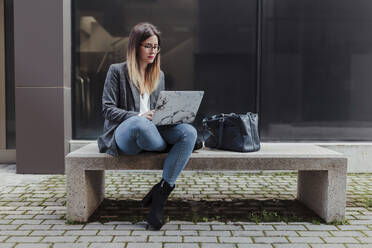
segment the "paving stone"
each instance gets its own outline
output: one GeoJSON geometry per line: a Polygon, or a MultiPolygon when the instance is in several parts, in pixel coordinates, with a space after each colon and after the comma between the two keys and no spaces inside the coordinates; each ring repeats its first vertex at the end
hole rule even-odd
{"type": "MultiPolygon", "coordinates": [[[[131,232],[130,230],[100,230],[97,235],[127,235],[129,236],[131,232]]],[[[83,235],[91,235],[89,234],[80,234],[83,235]]]]}
{"type": "Polygon", "coordinates": [[[342,248],[346,246],[339,244],[310,244],[312,248],[342,248]]]}
{"type": "Polygon", "coordinates": [[[18,230],[46,230],[52,227],[50,226],[52,225],[35,225],[23,224],[25,225],[21,225],[18,230]]]}
{"type": "Polygon", "coordinates": [[[211,230],[211,227],[208,225],[181,225],[180,229],[185,230],[211,230]]]}
{"type": "Polygon", "coordinates": [[[199,245],[197,244],[193,244],[181,243],[177,244],[167,243],[164,245],[164,248],[199,248],[199,245]]]}
{"type": "Polygon", "coordinates": [[[8,236],[0,236],[0,242],[4,241],[7,237],[8,239],[8,236]]]}
{"type": "Polygon", "coordinates": [[[116,230],[145,230],[146,228],[146,226],[142,225],[130,225],[124,224],[122,225],[117,225],[115,229],[116,230]]]}
{"type": "Polygon", "coordinates": [[[35,215],[8,215],[3,219],[32,219],[34,216],[35,215]]]}
{"type": "Polygon", "coordinates": [[[371,220],[349,220],[349,223],[353,225],[364,225],[371,224],[371,220]]]}
{"type": "Polygon", "coordinates": [[[147,236],[115,236],[113,242],[134,242],[138,243],[139,242],[146,242],[147,240],[147,236]]]}
{"type": "Polygon", "coordinates": [[[109,241],[113,240],[113,236],[80,236],[78,240],[76,241],[79,242],[111,242],[109,241]]]}
{"type": "Polygon", "coordinates": [[[292,243],[325,243],[318,237],[288,237],[289,241],[292,243]]]}
{"type": "Polygon", "coordinates": [[[46,237],[40,242],[47,243],[70,242],[72,243],[76,241],[77,240],[77,236],[50,236],[46,237]]]}
{"type": "Polygon", "coordinates": [[[16,243],[2,243],[1,246],[1,248],[11,248],[15,247],[16,243]]]}
{"type": "Polygon", "coordinates": [[[46,211],[42,210],[40,211],[26,211],[24,214],[34,215],[34,219],[48,219],[48,215],[49,217],[49,219],[59,219],[63,217],[63,214],[58,214],[54,211],[46,211]],[[54,215],[53,214],[52,216],[53,212],[55,212],[54,215]]]}
{"type": "Polygon", "coordinates": [[[301,225],[276,225],[274,226],[276,230],[293,230],[295,231],[306,230],[305,226],[301,225]]]}
{"type": "Polygon", "coordinates": [[[31,237],[21,236],[17,236],[15,237],[11,237],[5,242],[14,242],[27,243],[38,242],[43,238],[41,237],[31,237]]]}
{"type": "Polygon", "coordinates": [[[361,220],[371,220],[372,218],[372,216],[370,215],[366,215],[362,214],[364,215],[354,215],[355,218],[361,220]]]}
{"type": "Polygon", "coordinates": [[[66,236],[85,236],[98,235],[96,234],[100,231],[96,230],[70,230],[72,231],[67,231],[63,234],[66,236]]]}
{"type": "Polygon", "coordinates": [[[365,236],[362,232],[358,231],[330,231],[330,233],[334,236],[341,237],[339,236],[344,237],[365,237],[365,236]]]}
{"type": "Polygon", "coordinates": [[[54,230],[35,230],[29,235],[32,236],[60,236],[65,232],[61,230],[62,231],[54,230]]]}
{"type": "MultiPolygon", "coordinates": [[[[85,244],[81,243],[58,243],[54,244],[53,248],[87,248],[89,244],[87,243],[85,244]]],[[[99,247],[102,248],[102,247],[103,246],[99,247]]]]}
{"type": "Polygon", "coordinates": [[[6,204],[9,206],[26,206],[30,204],[29,202],[19,201],[17,203],[16,199],[11,199],[14,201],[12,202],[7,202],[6,204]]]}
{"type": "Polygon", "coordinates": [[[128,243],[128,244],[126,248],[162,248],[162,244],[160,243],[128,243]]]}
{"type": "Polygon", "coordinates": [[[268,244],[238,244],[238,248],[272,248],[272,246],[268,244]]]}
{"type": "Polygon", "coordinates": [[[177,230],[179,229],[179,225],[175,224],[167,224],[163,225],[161,229],[164,230],[177,230]]]}
{"type": "Polygon", "coordinates": [[[19,245],[15,246],[15,248],[50,248],[50,244],[17,244],[19,245]]]}
{"type": "Polygon", "coordinates": [[[156,236],[163,236],[165,231],[160,230],[158,231],[140,231],[136,230],[132,232],[132,236],[147,236],[151,235],[156,236]]]}
{"type": "Polygon", "coordinates": [[[87,225],[82,229],[87,230],[113,230],[115,227],[115,225],[105,225],[89,224],[87,225]]]}
{"type": "Polygon", "coordinates": [[[66,221],[65,220],[51,219],[45,219],[47,220],[42,220],[42,224],[57,224],[64,225],[66,221]]]}
{"type": "Polygon", "coordinates": [[[197,235],[197,231],[193,230],[172,230],[168,231],[165,231],[165,235],[168,236],[174,235],[179,236],[188,236],[197,235]]]}
{"type": "Polygon", "coordinates": [[[232,235],[235,236],[264,236],[264,232],[262,231],[255,231],[251,230],[253,231],[232,231],[232,235]]]}
{"type": "Polygon", "coordinates": [[[357,239],[361,241],[363,243],[367,243],[371,244],[372,247],[372,237],[358,237],[357,239]]]}
{"type": "Polygon", "coordinates": [[[308,248],[311,247],[307,244],[274,244],[272,245],[276,248],[308,248]]]}
{"type": "Polygon", "coordinates": [[[344,231],[349,230],[370,230],[367,226],[361,225],[340,225],[337,227],[341,230],[346,230],[344,231]]]}
{"type": "Polygon", "coordinates": [[[349,237],[324,237],[325,242],[328,243],[340,243],[338,244],[343,243],[359,243],[355,238],[349,237]]]}
{"type": "Polygon", "coordinates": [[[217,237],[213,237],[193,236],[186,236],[184,237],[184,241],[185,243],[196,242],[208,242],[217,243],[217,237]]]}
{"type": "MultiPolygon", "coordinates": [[[[4,206],[0,206],[0,212],[5,211],[11,211],[17,209],[14,207],[4,206]]],[[[3,194],[0,194],[1,197],[3,194]]]]}
{"type": "Polygon", "coordinates": [[[265,231],[263,232],[267,235],[264,236],[287,236],[298,237],[298,236],[297,232],[293,231],[265,231]]]}
{"type": "Polygon", "coordinates": [[[200,236],[231,236],[231,235],[230,231],[199,231],[200,236]]]}
{"type": "Polygon", "coordinates": [[[198,222],[193,224],[204,225],[211,225],[220,226],[235,225],[241,225],[238,223],[228,221],[226,224],[226,222],[216,221],[207,221],[205,222],[198,222]]]}
{"type": "Polygon", "coordinates": [[[127,225],[131,225],[132,223],[128,221],[108,221],[110,222],[106,222],[105,224],[110,225],[125,225],[123,224],[127,225]]]}
{"type": "Polygon", "coordinates": [[[347,247],[350,248],[371,248],[371,244],[347,244],[347,247]]]}
{"type": "Polygon", "coordinates": [[[201,243],[201,247],[204,248],[235,248],[235,245],[233,244],[219,244],[215,243],[217,244],[205,243],[201,243]]]}
{"type": "Polygon", "coordinates": [[[260,225],[245,225],[243,226],[245,230],[275,230],[273,226],[271,225],[262,225],[258,224],[260,225]]]}
{"type": "Polygon", "coordinates": [[[273,226],[276,225],[274,226],[281,225],[287,225],[290,224],[288,225],[292,225],[292,223],[288,223],[288,224],[287,223],[283,221],[279,222],[265,222],[260,225],[269,225],[273,226]]]}
{"type": "Polygon", "coordinates": [[[50,229],[59,230],[72,230],[70,229],[74,230],[81,229],[83,228],[83,225],[52,225],[54,226],[50,229]]]}
{"type": "Polygon", "coordinates": [[[219,241],[222,243],[253,243],[252,239],[248,237],[218,237],[219,241]]]}
{"type": "Polygon", "coordinates": [[[102,243],[93,243],[88,247],[91,248],[124,248],[125,244],[104,244],[104,247],[102,247],[102,243]]]}
{"type": "Polygon", "coordinates": [[[327,231],[298,231],[298,234],[301,236],[306,236],[304,237],[311,236],[318,236],[322,237],[331,236],[331,234],[327,231]]]}
{"type": "Polygon", "coordinates": [[[18,226],[19,228],[19,225],[15,225],[11,224],[9,225],[0,225],[0,230],[13,230],[17,228],[18,226]]]}
{"type": "Polygon", "coordinates": [[[167,224],[187,224],[185,225],[189,224],[193,224],[192,223],[191,221],[178,221],[172,220],[167,224]]]}
{"type": "Polygon", "coordinates": [[[309,224],[309,222],[290,222],[291,225],[305,225],[309,224]]]}
{"type": "Polygon", "coordinates": [[[26,220],[25,218],[25,220],[21,219],[16,219],[10,224],[39,224],[43,222],[43,220],[39,220],[29,219],[26,220]]]}
{"type": "Polygon", "coordinates": [[[338,230],[336,226],[330,225],[305,225],[308,230],[313,231],[311,230],[318,231],[322,230],[323,231],[328,230],[332,231],[333,230],[338,230]]]}
{"type": "Polygon", "coordinates": [[[212,230],[243,230],[243,227],[240,225],[212,225],[212,230]]]}
{"type": "Polygon", "coordinates": [[[182,237],[172,236],[150,236],[149,238],[149,242],[182,242],[182,237]]]}
{"type": "MultiPolygon", "coordinates": [[[[9,220],[6,219],[0,219],[0,223],[1,225],[4,224],[10,224],[10,223],[14,221],[12,220],[7,219],[9,220]]],[[[17,223],[12,223],[15,224],[19,224],[17,223]]]]}
{"type": "Polygon", "coordinates": [[[286,238],[282,237],[255,237],[253,238],[255,243],[288,243],[288,240],[286,238]]]}
{"type": "Polygon", "coordinates": [[[22,231],[16,230],[1,230],[0,233],[0,235],[18,236],[26,236],[33,231],[29,230],[22,231]]]}

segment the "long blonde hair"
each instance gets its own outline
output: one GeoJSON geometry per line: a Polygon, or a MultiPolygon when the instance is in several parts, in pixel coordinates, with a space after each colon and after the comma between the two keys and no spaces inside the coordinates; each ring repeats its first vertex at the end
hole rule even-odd
{"type": "Polygon", "coordinates": [[[140,44],[145,40],[154,35],[156,35],[158,39],[158,44],[160,47],[160,32],[155,26],[151,24],[146,22],[142,22],[134,26],[131,31],[129,36],[129,40],[127,52],[127,65],[130,78],[132,82],[139,90],[142,95],[145,92],[151,94],[157,87],[159,83],[160,71],[160,53],[157,53],[155,56],[154,62],[148,65],[146,69],[145,74],[144,80],[141,79],[139,67],[139,61],[140,57],[139,54],[140,44]]]}

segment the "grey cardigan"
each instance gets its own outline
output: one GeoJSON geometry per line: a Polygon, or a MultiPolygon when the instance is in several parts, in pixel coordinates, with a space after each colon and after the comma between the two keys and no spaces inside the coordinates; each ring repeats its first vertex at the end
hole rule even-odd
{"type": "MultiPolygon", "coordinates": [[[[140,93],[136,86],[130,82],[129,75],[126,62],[113,64],[109,67],[104,86],[102,100],[102,113],[105,120],[104,123],[103,134],[99,136],[97,142],[98,142],[99,152],[109,154],[118,158],[119,152],[115,141],[114,132],[116,129],[122,122],[131,117],[139,114],[140,98],[140,93]]],[[[150,94],[150,109],[154,109],[160,92],[165,89],[164,76],[163,71],[160,71],[160,81],[156,90],[150,94]]]]}

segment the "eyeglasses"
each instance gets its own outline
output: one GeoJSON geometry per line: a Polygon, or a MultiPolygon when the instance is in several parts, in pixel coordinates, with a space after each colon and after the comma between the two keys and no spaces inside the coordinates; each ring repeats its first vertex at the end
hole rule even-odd
{"type": "Polygon", "coordinates": [[[153,46],[150,44],[144,44],[146,45],[141,44],[140,45],[144,47],[148,50],[153,49],[155,49],[155,53],[156,51],[158,53],[160,50],[160,46],[155,45],[153,46]]]}

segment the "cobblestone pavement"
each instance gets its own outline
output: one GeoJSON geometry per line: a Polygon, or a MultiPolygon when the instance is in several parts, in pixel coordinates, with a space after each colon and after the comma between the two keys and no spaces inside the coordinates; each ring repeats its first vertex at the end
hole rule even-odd
{"type": "MultiPolygon", "coordinates": [[[[144,247],[155,248],[159,247],[170,248],[174,247],[185,248],[227,248],[231,247],[240,248],[282,248],[286,247],[339,248],[372,247],[372,174],[348,174],[346,221],[332,225],[306,221],[288,222],[231,222],[205,221],[199,222],[171,220],[159,231],[148,231],[144,222],[112,221],[104,223],[92,222],[85,224],[66,224],[65,215],[65,177],[61,175],[16,175],[14,165],[0,165],[0,248],[65,248],[125,248],[144,247]]],[[[296,192],[296,173],[240,173],[228,172],[222,173],[184,172],[177,181],[177,185],[169,200],[180,198],[192,200],[218,200],[229,201],[239,199],[283,199],[294,200],[296,192]]],[[[161,172],[119,171],[107,171],[106,176],[106,197],[113,200],[122,199],[139,200],[145,195],[152,185],[161,179],[161,172]]]]}

